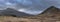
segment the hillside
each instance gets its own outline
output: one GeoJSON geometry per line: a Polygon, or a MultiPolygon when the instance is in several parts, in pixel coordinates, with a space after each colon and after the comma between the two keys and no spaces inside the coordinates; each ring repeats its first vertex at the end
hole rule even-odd
{"type": "Polygon", "coordinates": [[[57,8],[53,6],[50,7],[40,14],[35,16],[30,16],[18,17],[6,16],[0,16],[0,22],[60,22],[60,9],[57,8]]]}
{"type": "Polygon", "coordinates": [[[38,15],[42,15],[49,16],[47,15],[51,16],[50,15],[56,16],[60,16],[60,9],[57,8],[53,6],[50,7],[40,14],[38,15]]]}
{"type": "Polygon", "coordinates": [[[34,16],[23,12],[20,12],[16,10],[11,8],[6,8],[8,9],[2,10],[2,13],[1,11],[0,15],[5,16],[12,16],[13,15],[18,17],[21,16],[19,17],[24,16],[34,16]]]}

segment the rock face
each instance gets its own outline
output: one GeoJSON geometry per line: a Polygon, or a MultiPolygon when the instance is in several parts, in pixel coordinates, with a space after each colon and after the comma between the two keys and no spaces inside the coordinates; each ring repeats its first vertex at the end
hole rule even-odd
{"type": "Polygon", "coordinates": [[[0,13],[1,15],[5,15],[10,16],[8,15],[17,16],[32,16],[32,15],[24,13],[25,12],[20,12],[16,10],[10,8],[6,8],[8,9],[4,10],[0,13]]]}

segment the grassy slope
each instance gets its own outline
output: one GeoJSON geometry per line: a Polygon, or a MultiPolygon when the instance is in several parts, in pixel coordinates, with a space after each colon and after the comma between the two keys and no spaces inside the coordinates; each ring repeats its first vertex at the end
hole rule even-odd
{"type": "Polygon", "coordinates": [[[0,16],[0,22],[40,22],[40,20],[36,19],[32,19],[24,18],[20,18],[8,16],[0,16]]]}

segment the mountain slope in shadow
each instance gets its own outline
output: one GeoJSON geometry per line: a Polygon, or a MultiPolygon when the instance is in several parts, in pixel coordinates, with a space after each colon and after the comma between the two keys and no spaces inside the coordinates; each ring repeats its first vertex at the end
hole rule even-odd
{"type": "Polygon", "coordinates": [[[1,15],[12,16],[33,16],[33,15],[22,12],[20,12],[11,8],[8,8],[4,10],[1,12],[1,15]]]}

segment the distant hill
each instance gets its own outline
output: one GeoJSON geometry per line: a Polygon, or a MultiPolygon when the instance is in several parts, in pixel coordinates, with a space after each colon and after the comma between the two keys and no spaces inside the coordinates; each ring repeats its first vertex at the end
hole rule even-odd
{"type": "Polygon", "coordinates": [[[32,16],[34,15],[27,14],[23,12],[20,12],[11,8],[8,8],[4,10],[0,13],[2,15],[10,16],[8,15],[20,16],[32,16]]]}

